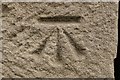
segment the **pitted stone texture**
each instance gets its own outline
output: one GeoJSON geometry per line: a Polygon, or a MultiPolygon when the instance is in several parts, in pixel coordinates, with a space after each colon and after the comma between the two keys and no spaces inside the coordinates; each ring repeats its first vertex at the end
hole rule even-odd
{"type": "Polygon", "coordinates": [[[112,2],[100,3],[77,3],[79,2],[73,3],[37,3],[16,3],[12,2],[14,3],[3,3],[2,8],[3,6],[3,25],[2,29],[3,37],[3,76],[6,77],[12,77],[16,78],[20,77],[25,78],[33,78],[37,77],[52,78],[59,78],[59,77],[63,78],[67,77],[76,78],[113,78],[114,76],[114,67],[113,62],[116,55],[117,43],[117,4],[112,2]],[[41,17],[53,17],[56,16],[82,16],[81,20],[77,23],[71,22],[63,23],[65,22],[42,22],[38,20],[41,17]]]}

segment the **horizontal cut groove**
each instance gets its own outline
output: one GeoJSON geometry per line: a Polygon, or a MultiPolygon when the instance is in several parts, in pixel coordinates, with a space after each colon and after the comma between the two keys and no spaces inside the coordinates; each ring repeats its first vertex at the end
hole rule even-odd
{"type": "Polygon", "coordinates": [[[38,20],[41,22],[80,22],[80,21],[82,17],[80,16],[56,16],[52,17],[40,17],[38,20]]]}

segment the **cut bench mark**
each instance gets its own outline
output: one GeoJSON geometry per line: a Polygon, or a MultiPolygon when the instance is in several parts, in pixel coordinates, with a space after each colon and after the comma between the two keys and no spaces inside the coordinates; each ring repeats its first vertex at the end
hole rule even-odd
{"type": "MultiPolygon", "coordinates": [[[[56,26],[54,27],[49,31],[51,31],[50,34],[52,34],[56,33],[57,35],[57,40],[56,45],[57,43],[56,47],[57,46],[56,52],[56,56],[58,60],[58,61],[62,61],[63,60],[62,51],[61,40],[60,35],[61,37],[60,29],[62,32],[62,34],[64,34],[70,43],[72,47],[73,46],[78,55],[81,54],[83,55],[87,53],[83,51],[86,51],[86,47],[84,47],[84,46],[77,43],[76,41],[68,31],[63,28],[65,27],[60,26],[56,26]]],[[[80,23],[80,20],[83,19],[81,16],[56,16],[54,17],[39,17],[38,21],[39,20],[41,22],[46,22],[46,25],[48,22],[48,24],[52,22],[56,23],[60,23],[60,24],[64,23],[68,24],[66,22],[72,23],[70,22],[77,23],[75,22],[80,23]]],[[[46,44],[47,46],[47,41],[49,40],[52,35],[47,35],[49,36],[42,41],[42,46],[40,45],[34,50],[31,52],[34,53],[41,54],[42,52],[43,51],[44,51],[46,44]]]]}
{"type": "MultiPolygon", "coordinates": [[[[71,45],[71,46],[75,47],[72,49],[76,49],[74,50],[79,54],[83,54],[83,55],[87,53],[83,51],[86,51],[85,47],[82,45],[78,44],[71,34],[68,32],[69,31],[65,29],[65,26],[62,26],[64,27],[57,25],[59,26],[53,26],[55,27],[51,28],[48,34],[48,35],[41,40],[42,43],[38,43],[40,44],[35,48],[33,49],[35,50],[30,51],[30,53],[35,54],[41,54],[44,50],[46,47],[47,43],[51,37],[53,33],[57,34],[56,40],[57,39],[56,45],[57,43],[56,48],[57,46],[56,52],[56,56],[58,60],[58,61],[62,61],[63,59],[62,48],[63,48],[61,44],[62,44],[61,41],[61,33],[64,34],[71,45]]],[[[61,24],[65,22],[65,23],[68,24],[72,23],[71,22],[75,23],[77,23],[75,22],[80,23],[81,19],[84,19],[80,16],[57,16],[53,17],[40,17],[38,20],[41,22],[48,22],[49,25],[49,22],[53,22],[56,23],[61,22],[58,24],[61,24]],[[69,23],[66,23],[66,22],[70,22],[69,23]]],[[[34,33],[34,34],[31,36],[32,37],[33,35],[37,35],[35,33],[38,33],[41,31],[40,30],[34,27],[34,28],[30,26],[22,26],[24,25],[20,26],[20,28],[16,29],[18,34],[19,33],[26,31],[25,30],[25,29],[32,30],[30,31],[34,33]]],[[[13,38],[17,36],[18,35],[10,37],[11,38],[13,38]]],[[[13,35],[11,32],[10,35],[13,35]]],[[[31,34],[33,33],[29,33],[31,34]]]]}
{"type": "MultiPolygon", "coordinates": [[[[54,27],[50,29],[50,31],[46,37],[44,37],[39,45],[35,48],[33,49],[35,50],[30,51],[30,53],[35,54],[41,54],[44,50],[46,47],[47,43],[52,35],[52,34],[56,33],[57,35],[57,40],[56,44],[57,42],[56,48],[57,46],[56,52],[56,56],[58,60],[58,61],[62,61],[63,59],[62,48],[63,48],[61,44],[62,44],[61,41],[61,33],[65,35],[68,41],[78,54],[82,54],[83,55],[87,53],[83,51],[86,51],[85,47],[82,45],[78,44],[71,34],[68,32],[69,31],[65,29],[65,26],[62,26],[64,27],[57,25],[59,26],[54,26],[54,27]]],[[[63,24],[61,23],[67,24],[72,23],[70,22],[77,23],[81,23],[80,21],[84,18],[80,16],[56,16],[54,17],[41,17],[38,19],[41,23],[44,22],[47,24],[52,23],[50,22],[56,23],[58,23],[63,24]],[[67,22],[69,23],[66,23],[67,22]]],[[[17,29],[18,34],[20,32],[24,32],[24,31],[27,27],[27,29],[31,29],[34,33],[35,31],[39,33],[40,29],[39,31],[38,29],[34,27],[34,30],[32,27],[28,26],[29,27],[21,26],[20,29],[17,29]]],[[[10,38],[16,37],[14,36],[10,38]]]]}

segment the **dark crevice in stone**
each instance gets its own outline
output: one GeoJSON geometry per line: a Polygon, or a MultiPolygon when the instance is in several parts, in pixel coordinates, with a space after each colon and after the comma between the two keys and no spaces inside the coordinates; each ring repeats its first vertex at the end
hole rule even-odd
{"type": "Polygon", "coordinates": [[[38,21],[43,22],[81,22],[79,21],[83,18],[80,16],[55,16],[53,17],[40,17],[38,20],[38,21]]]}
{"type": "Polygon", "coordinates": [[[60,62],[62,60],[62,56],[61,53],[62,49],[60,39],[60,31],[57,27],[57,41],[58,39],[57,44],[57,57],[60,62]]]}

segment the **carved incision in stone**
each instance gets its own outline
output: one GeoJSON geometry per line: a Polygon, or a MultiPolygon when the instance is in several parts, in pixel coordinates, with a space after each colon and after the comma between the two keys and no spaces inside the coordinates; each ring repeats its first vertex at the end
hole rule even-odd
{"type": "Polygon", "coordinates": [[[97,3],[92,3],[84,2],[86,3],[76,2],[65,3],[63,2],[49,2],[51,3],[43,2],[24,3],[14,2],[10,3],[4,2],[6,3],[2,3],[2,30],[1,28],[2,36],[0,39],[2,42],[2,50],[3,56],[2,54],[3,60],[2,62],[3,66],[3,71],[2,73],[5,78],[34,78],[36,77],[49,78],[103,78],[108,77],[113,78],[114,72],[113,60],[115,57],[117,41],[116,37],[117,35],[117,27],[115,22],[117,18],[117,4],[112,2],[102,3],[103,2],[97,3]]]}
{"type": "MultiPolygon", "coordinates": [[[[63,44],[64,41],[62,41],[62,36],[61,38],[62,34],[65,35],[66,39],[67,37],[67,42],[71,44],[70,45],[71,49],[73,49],[77,52],[78,56],[79,54],[83,55],[87,54],[85,53],[86,51],[85,45],[84,47],[81,43],[81,45],[76,42],[76,41],[68,31],[61,26],[62,27],[57,27],[57,26],[53,28],[52,28],[50,32],[48,33],[47,37],[45,37],[41,42],[43,43],[39,44],[39,45],[36,49],[31,52],[34,54],[41,54],[44,49],[45,49],[48,42],[51,36],[52,37],[54,36],[51,34],[56,34],[57,35],[56,38],[57,39],[56,42],[56,56],[59,61],[63,60],[63,51],[64,45],[63,47],[64,42],[63,44]]],[[[67,54],[69,54],[68,52],[67,54]]],[[[69,49],[69,46],[68,47],[69,49]]]]}
{"type": "Polygon", "coordinates": [[[56,16],[52,17],[42,17],[38,18],[39,21],[44,22],[79,22],[82,17],[80,16],[56,16]]]}

